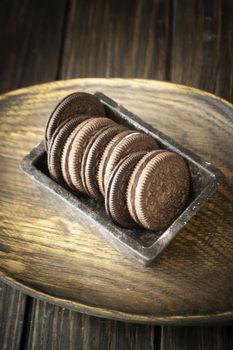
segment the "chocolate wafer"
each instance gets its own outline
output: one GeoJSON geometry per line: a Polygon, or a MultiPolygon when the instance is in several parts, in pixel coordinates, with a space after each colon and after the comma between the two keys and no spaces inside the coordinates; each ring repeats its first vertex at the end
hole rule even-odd
{"type": "Polygon", "coordinates": [[[85,125],[78,131],[72,142],[68,159],[68,169],[73,186],[79,191],[85,193],[85,189],[82,182],[81,175],[81,168],[82,158],[86,147],[91,137],[97,132],[101,129],[109,125],[117,125],[114,121],[108,118],[94,118],[87,121],[85,125]]]}
{"type": "Polygon", "coordinates": [[[104,107],[101,103],[97,97],[91,94],[83,92],[76,92],[67,96],[61,101],[59,103],[55,108],[48,119],[45,131],[45,139],[44,141],[46,150],[48,150],[50,141],[54,132],[61,122],[69,118],[74,117],[85,114],[92,116],[101,117],[105,116],[105,111],[104,107]]]}
{"type": "Polygon", "coordinates": [[[116,224],[125,228],[133,228],[137,226],[136,222],[131,218],[127,205],[127,201],[126,194],[129,180],[133,170],[142,157],[146,155],[146,151],[141,151],[128,155],[120,161],[114,169],[111,175],[106,188],[105,199],[105,207],[107,212],[112,219],[116,224]]]}
{"type": "Polygon", "coordinates": [[[71,147],[73,141],[76,136],[76,135],[85,125],[88,121],[93,119],[95,118],[88,118],[87,116],[86,120],[82,121],[71,133],[67,139],[63,148],[61,156],[61,161],[60,159],[61,164],[62,174],[64,179],[66,183],[72,190],[76,190],[76,189],[71,180],[69,169],[68,164],[69,166],[69,159],[71,147]]]}
{"type": "Polygon", "coordinates": [[[159,230],[164,229],[169,226],[179,214],[183,208],[187,200],[190,184],[189,170],[187,165],[182,157],[175,153],[166,151],[166,152],[156,155],[153,159],[149,160],[145,167],[142,171],[136,184],[135,207],[137,217],[143,227],[153,230],[159,230]]]}
{"type": "Polygon", "coordinates": [[[143,170],[149,161],[159,154],[165,152],[165,150],[164,149],[160,149],[158,150],[150,151],[138,162],[133,171],[130,178],[127,189],[127,203],[128,209],[132,218],[136,222],[140,225],[141,224],[137,217],[137,216],[135,208],[135,196],[137,184],[139,178],[143,170]]]}
{"type": "Polygon", "coordinates": [[[132,131],[126,135],[117,142],[110,148],[107,162],[104,175],[104,190],[106,187],[109,179],[114,168],[118,163],[122,159],[127,155],[137,151],[150,151],[159,148],[156,140],[149,136],[141,132],[136,131],[132,131]]]}
{"type": "Polygon", "coordinates": [[[108,143],[103,153],[102,157],[100,161],[97,177],[99,187],[100,191],[103,196],[105,195],[104,182],[104,176],[107,164],[109,159],[111,155],[112,149],[118,142],[127,135],[128,135],[133,131],[131,130],[126,130],[121,132],[117,135],[108,143]]]}
{"type": "Polygon", "coordinates": [[[71,118],[62,122],[55,131],[51,139],[50,146],[48,152],[48,166],[51,177],[59,183],[64,185],[64,179],[62,174],[61,163],[61,156],[66,140],[70,134],[73,130],[75,128],[83,121],[89,118],[87,117],[89,116],[78,116],[80,117],[71,118]]]}
{"type": "Polygon", "coordinates": [[[86,191],[88,195],[96,199],[103,199],[99,188],[97,176],[100,161],[103,153],[106,146],[112,139],[116,135],[127,128],[121,125],[111,126],[113,125],[105,127],[107,128],[102,129],[91,138],[85,150],[82,161],[81,168],[81,174],[82,182],[86,191]]]}

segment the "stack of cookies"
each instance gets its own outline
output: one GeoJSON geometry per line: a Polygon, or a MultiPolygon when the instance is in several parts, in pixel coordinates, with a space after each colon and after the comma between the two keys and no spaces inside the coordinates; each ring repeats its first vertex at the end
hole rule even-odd
{"type": "Polygon", "coordinates": [[[47,153],[48,167],[51,177],[62,186],[68,187],[77,195],[81,192],[97,200],[104,200],[106,210],[113,222],[122,227],[130,229],[139,226],[153,230],[160,230],[169,226],[183,209],[188,197],[190,182],[189,169],[183,158],[177,154],[160,148],[155,139],[145,133],[135,130],[131,130],[123,125],[117,123],[106,116],[104,107],[96,96],[81,91],[68,96],[60,102],[50,116],[47,123],[44,142],[47,153]]]}

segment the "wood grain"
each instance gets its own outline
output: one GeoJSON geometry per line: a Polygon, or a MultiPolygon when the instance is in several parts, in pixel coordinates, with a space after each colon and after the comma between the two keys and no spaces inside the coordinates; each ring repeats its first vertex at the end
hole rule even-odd
{"type": "MultiPolygon", "coordinates": [[[[233,102],[233,72],[231,63],[233,59],[233,46],[232,23],[233,4],[231,0],[218,1],[191,1],[186,2],[182,1],[173,2],[173,25],[171,57],[170,78],[174,82],[182,83],[201,88],[214,93],[233,102]]],[[[161,349],[232,349],[232,327],[226,328],[177,327],[162,327],[161,340],[161,349]]]]}
{"type": "MultiPolygon", "coordinates": [[[[1,2],[1,22],[7,30],[0,32],[0,42],[5,46],[0,59],[1,71],[1,91],[9,90],[16,87],[28,85],[33,83],[46,81],[55,79],[57,74],[60,76],[59,71],[63,42],[62,32],[66,24],[66,17],[67,1],[57,1],[56,5],[52,2],[46,4],[41,2],[39,7],[35,0],[29,2],[25,0],[20,2],[14,1],[11,5],[6,1],[1,2]],[[56,28],[56,36],[55,33],[54,28],[56,28]],[[45,37],[46,32],[46,41],[44,41],[45,37]]],[[[166,68],[163,62],[165,58],[163,49],[160,56],[157,49],[156,58],[156,68],[158,77],[163,78],[162,68],[166,68]]],[[[153,73],[154,67],[154,61],[153,44],[150,39],[151,44],[147,51],[149,60],[147,58],[149,73],[153,73]]],[[[154,6],[159,11],[158,15],[164,16],[163,11],[151,3],[148,6],[147,12],[154,6]]],[[[150,29],[150,36],[154,36],[152,28],[155,9],[152,13],[150,29]]],[[[31,328],[31,323],[24,324],[26,328],[25,332],[26,336],[31,328]]],[[[8,317],[6,322],[12,322],[12,314],[8,312],[8,317]]],[[[164,25],[162,22],[157,29],[164,31],[164,25]]],[[[31,305],[37,302],[29,299],[26,302],[31,305]]],[[[139,45],[135,34],[134,45],[139,45]]],[[[138,50],[138,56],[141,56],[141,46],[138,50]]],[[[8,300],[2,299],[3,305],[8,300]]],[[[11,291],[12,295],[19,292],[11,291]]],[[[132,2],[129,7],[135,7],[132,2]]],[[[71,63],[66,59],[66,65],[71,63]]],[[[70,320],[70,325],[72,328],[72,320],[70,320]]],[[[128,8],[128,14],[132,10],[128,8]]],[[[21,327],[17,328],[21,333],[21,327]]],[[[119,6],[125,7],[123,3],[119,6]]],[[[8,294],[10,289],[7,286],[8,294]]],[[[120,69],[124,69],[123,64],[120,69]]],[[[81,12],[78,16],[82,17],[81,12]]],[[[129,33],[133,34],[133,30],[129,33]]],[[[99,49],[97,44],[96,49],[99,49]]],[[[143,21],[145,23],[145,16],[143,21]]],[[[138,16],[140,15],[137,10],[138,16]]]]}
{"type": "Polygon", "coordinates": [[[60,78],[83,77],[133,77],[161,79],[167,79],[166,73],[170,57],[170,35],[171,31],[170,10],[170,1],[152,0],[145,1],[141,0],[136,2],[132,0],[126,1],[122,0],[118,1],[110,1],[98,0],[93,3],[91,0],[82,0],[80,1],[72,1],[69,10],[64,50],[60,78]],[[85,22],[79,19],[82,18],[86,18],[85,22]]]}
{"type": "Polygon", "coordinates": [[[1,169],[2,231],[0,243],[4,248],[1,253],[1,274],[17,280],[20,286],[24,284],[28,293],[32,294],[37,291],[36,295],[75,309],[97,315],[141,322],[173,323],[196,322],[207,319],[227,319],[232,317],[233,296],[232,291],[233,284],[232,275],[233,257],[232,224],[232,139],[232,106],[206,93],[166,83],[140,80],[96,79],[83,79],[55,83],[19,90],[1,97],[1,169]],[[36,188],[33,183],[22,174],[18,168],[18,162],[42,136],[47,115],[57,101],[69,92],[88,89],[90,91],[100,90],[121,103],[156,127],[218,167],[226,175],[226,181],[213,198],[186,227],[177,238],[152,266],[146,269],[140,266],[136,266],[93,235],[86,232],[77,223],[68,221],[60,212],[60,216],[36,188]],[[6,135],[4,131],[10,129],[11,133],[6,135]]]}
{"type": "MultiPolygon", "coordinates": [[[[57,1],[55,11],[56,17],[50,16],[52,9],[52,2],[47,6],[38,6],[34,2],[26,0],[10,2],[2,0],[0,4],[0,18],[1,26],[5,29],[0,31],[0,44],[2,48],[0,58],[0,91],[3,92],[17,87],[39,82],[51,80],[56,77],[56,65],[50,65],[56,55],[58,61],[62,28],[60,21],[63,15],[65,1],[57,1]],[[57,27],[57,32],[55,37],[49,27],[49,23],[57,27]],[[53,34],[54,39],[52,48],[50,44],[53,34]],[[55,56],[51,55],[53,50],[55,56]],[[49,63],[50,67],[45,64],[49,63]]],[[[23,331],[27,300],[27,297],[20,292],[1,283],[0,312],[0,349],[12,349],[14,350],[19,349],[23,331]]]]}
{"type": "MultiPolygon", "coordinates": [[[[56,79],[62,42],[63,26],[63,19],[66,9],[66,0],[42,2],[24,0],[18,1],[10,1],[4,0],[0,2],[0,21],[1,25],[0,38],[1,53],[0,58],[0,91],[2,92],[19,87],[52,80],[56,79]]],[[[1,283],[0,304],[0,349],[15,350],[19,349],[24,336],[24,321],[27,317],[28,310],[26,305],[30,302],[27,296],[12,288],[1,283]]]]}
{"type": "MultiPolygon", "coordinates": [[[[77,11],[81,2],[71,1],[70,23],[69,18],[65,18],[65,22],[61,21],[61,16],[66,14],[66,10],[59,7],[63,1],[56,1],[55,12],[51,6],[52,1],[35,5],[36,1],[7,1],[3,0],[0,4],[0,17],[3,30],[0,33],[1,52],[0,61],[0,90],[5,91],[17,87],[54,79],[54,74],[61,78],[84,76],[83,67],[87,76],[104,76],[105,72],[113,76],[132,76],[162,79],[171,79],[208,90],[229,99],[233,99],[232,85],[233,81],[231,63],[233,55],[232,18],[232,0],[206,2],[192,1],[172,1],[172,11],[168,1],[161,2],[162,6],[155,1],[143,6],[142,2],[137,2],[137,20],[135,20],[131,9],[136,5],[131,2],[118,2],[119,6],[110,4],[106,10],[109,16],[97,16],[100,24],[96,23],[94,12],[100,13],[101,1],[92,2],[87,1],[84,14],[92,13],[89,22],[97,34],[95,38],[98,44],[100,42],[98,33],[102,32],[102,25],[110,31],[104,35],[104,42],[99,45],[92,41],[93,48],[83,44],[92,32],[90,28],[83,30],[83,24],[87,17],[83,15],[83,11],[77,11]],[[61,58],[62,47],[58,50],[61,26],[65,27],[67,22],[69,28],[66,32],[66,48],[69,56],[65,55],[61,58]],[[135,66],[127,47],[132,48],[138,59],[135,66]],[[166,41],[171,39],[170,29],[175,44],[171,56],[169,49],[170,44],[166,41]],[[138,31],[141,39],[132,41],[132,35],[138,31]],[[140,13],[140,6],[149,20],[150,26],[140,13]],[[124,54],[132,66],[118,63],[124,61],[124,54]],[[118,36],[114,33],[109,22],[109,18],[117,30],[118,36]],[[109,9],[114,9],[118,6],[117,17],[109,9]],[[127,27],[128,22],[131,27],[135,21],[134,31],[127,27]],[[145,35],[149,26],[148,40],[144,40],[145,35]],[[47,27],[46,35],[49,40],[44,42],[44,34],[47,27]],[[97,58],[93,61],[90,52],[97,58]],[[121,19],[127,12],[128,18],[121,19]],[[103,53],[100,61],[98,52],[103,53]],[[8,8],[6,15],[2,9],[8,8]],[[196,37],[202,45],[197,45],[196,37]],[[108,61],[108,70],[104,66],[108,61]],[[50,28],[45,24],[52,23],[50,28]],[[91,59],[94,65],[88,64],[91,59]],[[196,25],[203,21],[204,25],[196,25]],[[164,7],[167,13],[164,17],[164,7]],[[117,58],[113,55],[117,51],[117,58]],[[185,65],[188,60],[191,64],[185,65]],[[170,63],[172,67],[170,76],[170,63]],[[149,47],[145,52],[144,47],[149,47]],[[160,59],[157,54],[162,54],[160,59]],[[128,40],[125,40],[125,32],[128,40]],[[180,68],[184,69],[181,74],[180,68]]],[[[185,338],[180,328],[174,328],[173,333],[173,340],[177,332],[176,341],[181,348],[189,348],[193,337],[189,338],[188,334],[193,334],[192,328],[184,329],[185,338]]],[[[203,334],[209,339],[210,347],[205,342],[205,349],[211,348],[213,333],[199,328],[196,334],[201,347],[203,334]],[[202,336],[198,337],[199,332],[202,336]]],[[[0,301],[6,306],[13,296],[5,298],[10,292],[8,287],[7,293],[2,293],[0,301]]],[[[14,322],[10,307],[8,317],[4,317],[5,322],[14,322]]],[[[221,333],[227,345],[226,337],[221,333]]]]}
{"type": "MultiPolygon", "coordinates": [[[[71,10],[71,16],[69,19],[69,28],[66,34],[68,49],[67,54],[63,53],[62,63],[64,59],[63,67],[67,66],[69,70],[67,74],[64,67],[61,76],[65,77],[69,76],[72,66],[72,59],[75,64],[81,62],[78,72],[76,66],[72,74],[83,76],[100,75],[108,74],[113,75],[125,74],[130,76],[143,74],[144,77],[156,74],[157,78],[161,79],[165,77],[165,73],[167,62],[169,55],[167,55],[169,49],[167,40],[169,21],[169,2],[149,2],[145,5],[141,0],[136,9],[133,2],[128,3],[122,2],[116,5],[110,2],[104,16],[105,28],[99,25],[99,20],[101,20],[101,8],[105,7],[100,1],[94,7],[90,6],[90,2],[78,2],[72,1],[71,10]],[[93,31],[97,33],[96,38],[98,38],[98,30],[102,29],[101,33],[103,45],[99,46],[98,41],[93,43],[93,39],[90,35],[91,27],[88,33],[80,18],[88,16],[89,20],[88,26],[93,26],[93,11],[96,12],[96,7],[100,16],[95,18],[93,31]],[[144,47],[147,43],[142,32],[137,38],[139,25],[143,25],[149,31],[145,34],[148,39],[148,45],[146,49],[147,56],[144,55],[144,47]],[[100,51],[99,56],[98,64],[91,65],[93,60],[90,55],[90,43],[92,48],[91,54],[95,57],[96,50],[100,51]],[[81,48],[79,43],[82,36],[91,40],[86,42],[81,39],[82,43],[81,48]],[[115,48],[113,53],[109,48],[110,40],[115,48]],[[154,31],[154,20],[158,18],[156,29],[156,34],[154,31]],[[75,46],[74,50],[69,53],[69,45],[75,46]],[[134,20],[131,12],[134,11],[137,18],[134,20]],[[147,27],[147,19],[150,15],[150,25],[147,27]],[[115,39],[115,28],[119,34],[115,39]],[[125,65],[125,61],[129,61],[126,70],[125,65]],[[134,63],[134,57],[135,53],[137,58],[134,63]],[[117,14],[111,11],[117,9],[117,14]],[[92,11],[92,18],[88,15],[92,11]],[[154,40],[156,36],[156,45],[154,45],[154,40]],[[108,55],[104,54],[106,49],[108,55]],[[140,61],[144,62],[142,67],[140,61]],[[83,68],[84,64],[86,67],[85,71],[83,68]],[[144,9],[141,14],[140,9],[144,9]],[[128,33],[125,39],[126,32],[128,33]],[[88,60],[85,58],[89,56],[88,60]]],[[[7,84],[8,89],[29,84],[37,81],[40,82],[48,80],[53,80],[58,61],[57,62],[58,51],[56,46],[59,42],[59,35],[55,38],[51,38],[53,45],[50,45],[49,60],[41,49],[42,45],[40,40],[32,41],[36,34],[28,30],[27,35],[31,35],[31,47],[36,55],[35,63],[31,58],[32,57],[31,50],[27,51],[24,59],[24,53],[12,45],[11,49],[14,54],[14,58],[18,56],[28,63],[27,72],[29,73],[22,72],[20,82],[16,83],[16,77],[11,76],[14,81],[14,85],[7,84]],[[44,72],[44,68],[49,68],[49,72],[44,72]],[[35,75],[35,68],[39,74],[35,75]],[[50,73],[50,77],[46,76],[50,73]]],[[[22,14],[25,19],[25,24],[35,19],[36,13],[46,11],[45,7],[38,9],[32,13],[34,5],[31,5],[29,11],[22,14]]],[[[65,11],[59,8],[61,3],[56,5],[59,10],[59,16],[57,12],[53,14],[52,21],[62,23],[59,18],[65,11]]],[[[6,60],[0,64],[8,71],[9,78],[9,70],[14,69],[15,63],[13,62],[11,67],[6,64],[6,60]]],[[[26,28],[20,28],[17,37],[20,42],[20,33],[26,33],[26,28]]],[[[11,26],[11,31],[16,33],[15,26],[11,26]]],[[[46,19],[50,19],[52,16],[41,15],[46,19]]],[[[11,16],[15,17],[14,10],[11,16]]],[[[58,27],[55,23],[52,27],[58,27]]],[[[37,29],[42,31],[42,28],[37,29]]]]}
{"type": "Polygon", "coordinates": [[[209,349],[214,350],[229,350],[233,348],[233,336],[232,327],[163,327],[162,331],[161,350],[179,350],[183,349],[194,350],[205,350],[209,349]]]}
{"type": "Polygon", "coordinates": [[[127,324],[119,322],[102,319],[80,314],[72,311],[37,300],[33,304],[27,324],[29,331],[26,342],[22,345],[24,349],[36,349],[40,350],[55,349],[64,349],[71,350],[75,349],[92,350],[92,349],[99,350],[105,349],[106,350],[155,350],[160,349],[154,346],[154,327],[152,326],[127,324]]]}
{"type": "Polygon", "coordinates": [[[24,0],[18,0],[14,1],[2,0],[0,3],[0,21],[1,25],[0,38],[1,51],[0,60],[0,91],[3,92],[16,88],[37,83],[45,82],[56,79],[57,71],[60,58],[60,51],[62,47],[63,31],[63,20],[66,10],[66,0],[52,0],[48,1],[24,0]]]}
{"type": "Polygon", "coordinates": [[[233,57],[233,24],[232,20],[233,6],[233,2],[229,0],[224,1],[218,0],[209,1],[195,0],[189,1],[175,1],[173,7],[173,27],[171,65],[171,80],[177,83],[181,83],[209,91],[217,94],[229,100],[233,101],[233,70],[231,69],[233,57]]]}
{"type": "Polygon", "coordinates": [[[214,92],[219,95],[233,102],[233,71],[231,63],[233,59],[233,23],[232,19],[233,7],[233,2],[230,0],[225,1],[220,1],[221,6],[220,13],[221,13],[220,30],[220,39],[218,39],[219,54],[218,55],[218,66],[216,83],[214,92]],[[223,67],[229,67],[227,69],[223,67]]]}
{"type": "Polygon", "coordinates": [[[3,350],[16,350],[20,348],[22,337],[22,332],[24,324],[24,320],[26,307],[26,298],[21,292],[14,290],[8,286],[0,282],[0,348],[3,350]]]}

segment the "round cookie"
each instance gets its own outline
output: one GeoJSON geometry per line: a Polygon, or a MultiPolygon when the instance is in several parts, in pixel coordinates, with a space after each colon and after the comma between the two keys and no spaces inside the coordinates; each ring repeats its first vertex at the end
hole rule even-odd
{"type": "Polygon", "coordinates": [[[138,162],[146,153],[146,151],[141,151],[128,155],[120,161],[114,169],[109,180],[106,188],[105,201],[105,207],[108,214],[116,224],[122,227],[127,228],[133,228],[137,226],[134,220],[132,219],[128,210],[127,203],[126,195],[128,183],[133,170],[138,162]]]}
{"type": "Polygon", "coordinates": [[[77,117],[71,118],[62,122],[55,131],[51,139],[50,146],[48,152],[48,167],[51,177],[57,182],[64,185],[64,179],[62,174],[61,163],[61,155],[66,141],[68,137],[71,133],[80,123],[89,118],[88,116],[81,116],[77,117]]]}
{"type": "MultiPolygon", "coordinates": [[[[70,152],[72,143],[77,134],[83,127],[87,122],[88,120],[84,120],[73,130],[67,139],[63,148],[61,158],[61,164],[62,174],[64,179],[66,183],[72,190],[76,190],[71,180],[71,178],[69,172],[69,168],[68,168],[70,152]]],[[[89,120],[91,120],[95,118],[93,118],[89,118],[89,120]]]]}
{"type": "Polygon", "coordinates": [[[97,177],[97,179],[100,191],[103,196],[105,195],[104,182],[104,176],[105,172],[109,157],[110,157],[112,148],[123,138],[133,132],[131,131],[133,130],[125,130],[116,135],[107,145],[103,153],[102,157],[100,161],[97,177]]]}
{"type": "Polygon", "coordinates": [[[159,230],[167,228],[179,214],[183,208],[187,200],[190,184],[190,178],[188,166],[182,157],[175,153],[166,151],[166,152],[156,155],[153,159],[149,160],[144,169],[143,169],[136,185],[135,204],[136,215],[142,226],[151,230],[159,230]]]}
{"type": "Polygon", "coordinates": [[[117,125],[114,121],[108,118],[93,118],[86,122],[84,126],[78,130],[72,142],[68,159],[68,169],[71,181],[76,190],[85,193],[85,189],[82,182],[81,173],[81,168],[82,158],[89,141],[94,134],[105,127],[111,125],[117,125]]]}
{"type": "Polygon", "coordinates": [[[85,114],[98,117],[98,116],[102,117],[105,116],[105,111],[104,107],[101,103],[97,97],[91,94],[83,92],[76,92],[67,96],[61,101],[59,103],[55,108],[49,117],[46,125],[45,134],[44,145],[45,143],[45,149],[48,150],[50,141],[54,132],[61,122],[67,119],[72,117],[76,117],[79,115],[85,114]]]}
{"type": "Polygon", "coordinates": [[[108,158],[106,162],[106,166],[104,176],[104,190],[107,186],[107,184],[113,170],[120,160],[124,158],[125,156],[134,152],[141,151],[150,151],[159,148],[157,142],[151,137],[144,133],[136,131],[132,131],[127,135],[126,135],[113,145],[110,149],[108,158]]]}
{"type": "Polygon", "coordinates": [[[102,197],[98,184],[97,175],[100,161],[105,148],[107,144],[111,141],[114,136],[126,128],[121,125],[111,126],[106,127],[95,134],[90,140],[85,150],[82,161],[81,168],[81,174],[82,182],[86,191],[88,195],[96,199],[101,199],[102,197]]]}
{"type": "Polygon", "coordinates": [[[132,218],[136,222],[140,225],[140,221],[138,220],[136,212],[134,202],[135,204],[135,199],[136,189],[137,183],[142,171],[145,167],[149,160],[153,159],[155,156],[161,153],[165,152],[167,151],[163,149],[159,149],[159,150],[150,151],[138,162],[133,171],[130,178],[127,189],[127,203],[128,209],[132,218]]]}

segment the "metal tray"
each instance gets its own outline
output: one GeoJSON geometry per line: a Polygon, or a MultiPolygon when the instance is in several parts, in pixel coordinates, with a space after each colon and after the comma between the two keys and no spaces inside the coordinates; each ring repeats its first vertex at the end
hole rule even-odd
{"type": "Polygon", "coordinates": [[[22,170],[34,180],[53,202],[58,210],[84,226],[90,231],[109,242],[115,248],[128,257],[133,259],[146,266],[150,264],[163,250],[186,224],[208,200],[222,181],[223,177],[222,173],[209,163],[203,161],[196,155],[179,145],[174,141],[157,130],[103,94],[98,92],[96,94],[105,107],[107,116],[110,117],[119,123],[144,132],[156,139],[160,146],[162,148],[176,152],[186,159],[190,168],[191,178],[191,187],[190,196],[186,207],[180,215],[166,230],[155,232],[143,229],[138,229],[130,230],[121,228],[117,226],[110,220],[105,211],[104,204],[91,199],[85,195],[75,196],[72,191],[59,185],[53,180],[49,176],[47,165],[47,156],[44,147],[43,141],[33,148],[31,152],[22,159],[21,164],[22,170]]]}

